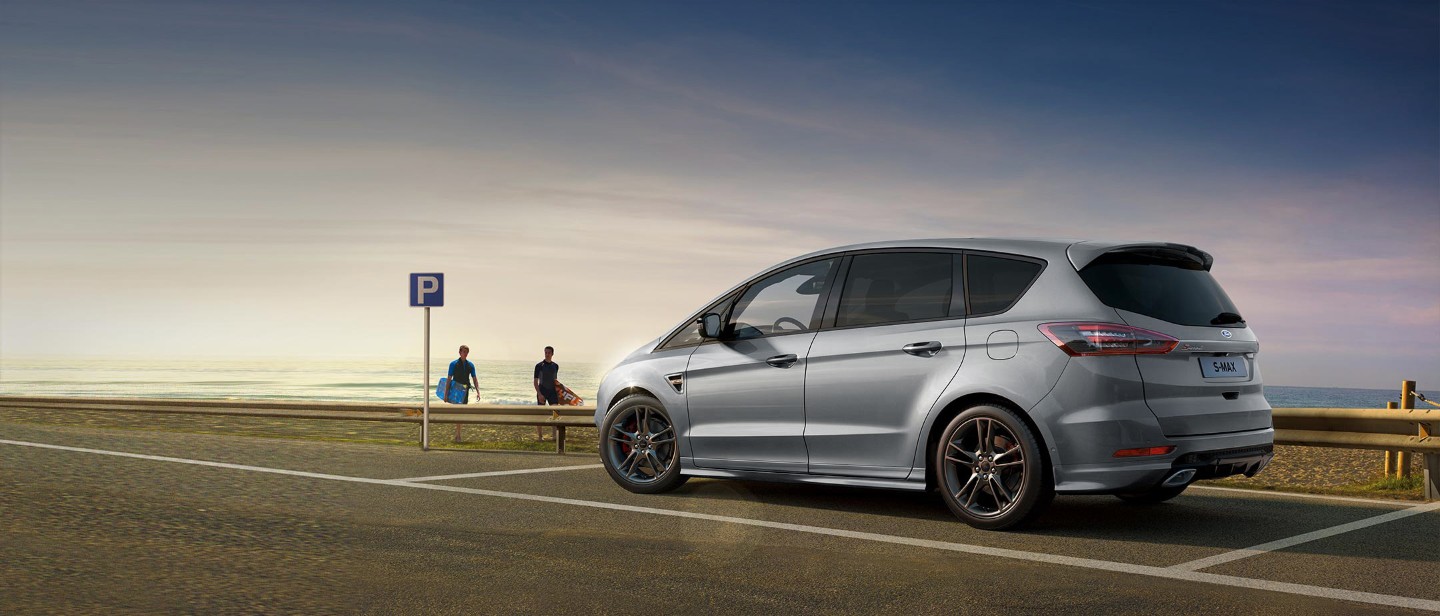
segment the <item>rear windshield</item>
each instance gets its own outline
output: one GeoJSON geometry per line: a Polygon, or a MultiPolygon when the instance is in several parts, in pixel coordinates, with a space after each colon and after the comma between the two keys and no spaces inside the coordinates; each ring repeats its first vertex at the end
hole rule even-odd
{"type": "Polygon", "coordinates": [[[1080,276],[1100,300],[1110,307],[1137,313],[1180,325],[1244,327],[1244,323],[1238,320],[1238,311],[1221,287],[1201,264],[1190,258],[1169,258],[1164,253],[1152,252],[1142,254],[1117,252],[1105,254],[1079,272],[1080,276]]]}

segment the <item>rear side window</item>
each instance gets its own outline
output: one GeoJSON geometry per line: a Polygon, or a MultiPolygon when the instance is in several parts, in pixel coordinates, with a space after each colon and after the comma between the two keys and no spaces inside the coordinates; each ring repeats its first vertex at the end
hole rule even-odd
{"type": "Polygon", "coordinates": [[[853,258],[843,289],[836,321],[836,327],[882,324],[949,317],[953,281],[953,255],[941,253],[880,253],[858,255],[853,258]]]}
{"type": "Polygon", "coordinates": [[[975,316],[999,313],[1009,309],[1014,304],[1040,273],[1042,265],[1036,262],[977,254],[965,254],[965,264],[966,292],[969,315],[975,316]]]}
{"type": "Polygon", "coordinates": [[[1082,279],[1101,301],[1111,307],[1137,313],[1172,323],[1191,326],[1212,326],[1216,325],[1243,326],[1234,304],[1202,264],[1178,254],[1175,258],[1167,258],[1163,252],[1153,251],[1145,253],[1114,252],[1103,255],[1079,272],[1082,279]]]}

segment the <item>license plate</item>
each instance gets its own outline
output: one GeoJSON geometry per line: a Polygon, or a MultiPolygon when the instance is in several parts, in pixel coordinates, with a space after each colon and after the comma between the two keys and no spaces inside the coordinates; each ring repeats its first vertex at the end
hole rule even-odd
{"type": "Polygon", "coordinates": [[[1234,356],[1225,357],[1206,357],[1198,358],[1203,378],[1241,378],[1248,377],[1248,366],[1244,357],[1234,356]]]}

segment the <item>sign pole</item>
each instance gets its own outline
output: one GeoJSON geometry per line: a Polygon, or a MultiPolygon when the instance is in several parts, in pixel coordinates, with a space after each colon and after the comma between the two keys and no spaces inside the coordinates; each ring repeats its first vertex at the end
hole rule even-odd
{"type": "Polygon", "coordinates": [[[422,451],[428,451],[428,425],[430,405],[429,401],[430,361],[430,307],[426,306],[424,312],[424,380],[422,384],[422,394],[423,402],[422,419],[421,442],[422,451]]]}
{"type": "Polygon", "coordinates": [[[444,305],[443,281],[444,275],[440,273],[411,273],[409,287],[409,306],[424,308],[423,378],[422,387],[422,415],[420,441],[422,451],[429,451],[430,377],[430,308],[444,305]]]}

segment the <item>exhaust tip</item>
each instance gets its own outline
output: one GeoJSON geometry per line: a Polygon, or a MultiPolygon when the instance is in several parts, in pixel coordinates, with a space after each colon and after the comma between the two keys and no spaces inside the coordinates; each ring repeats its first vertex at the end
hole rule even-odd
{"type": "Polygon", "coordinates": [[[1162,482],[1162,487],[1178,487],[1187,485],[1195,475],[1195,469],[1183,469],[1174,473],[1162,482]]]}
{"type": "Polygon", "coordinates": [[[1264,469],[1273,458],[1273,453],[1263,457],[1259,462],[1254,465],[1244,473],[1246,477],[1253,477],[1264,469]]]}

